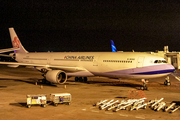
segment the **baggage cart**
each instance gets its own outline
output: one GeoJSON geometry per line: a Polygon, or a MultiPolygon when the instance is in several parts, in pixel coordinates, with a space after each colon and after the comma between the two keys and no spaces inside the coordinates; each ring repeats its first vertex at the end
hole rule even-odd
{"type": "Polygon", "coordinates": [[[70,105],[71,99],[71,94],[69,93],[54,93],[50,94],[50,101],[56,106],[58,106],[59,103],[64,103],[68,105],[70,105]]]}
{"type": "Polygon", "coordinates": [[[27,95],[27,107],[30,108],[32,104],[33,105],[41,105],[42,107],[46,107],[47,97],[47,95],[44,95],[41,94],[37,95],[27,95]]]}

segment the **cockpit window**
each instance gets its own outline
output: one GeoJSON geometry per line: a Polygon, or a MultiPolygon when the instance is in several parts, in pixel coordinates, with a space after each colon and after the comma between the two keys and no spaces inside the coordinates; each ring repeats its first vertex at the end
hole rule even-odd
{"type": "Polygon", "coordinates": [[[154,63],[168,63],[164,60],[155,60],[154,63]]]}

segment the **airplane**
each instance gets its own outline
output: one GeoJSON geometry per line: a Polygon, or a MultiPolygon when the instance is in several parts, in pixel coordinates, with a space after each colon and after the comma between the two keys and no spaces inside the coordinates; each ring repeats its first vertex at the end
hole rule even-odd
{"type": "Polygon", "coordinates": [[[75,77],[75,81],[82,81],[87,82],[87,77],[99,76],[120,79],[118,78],[131,79],[142,79],[143,83],[143,90],[147,90],[146,81],[147,79],[160,77],[165,76],[169,74],[175,70],[175,69],[172,65],[167,63],[164,58],[157,56],[149,54],[137,52],[29,52],[24,48],[19,39],[14,29],[15,28],[9,28],[13,48],[20,48],[9,55],[18,62],[0,62],[0,64],[6,64],[10,67],[27,66],[30,68],[34,68],[43,73],[45,78],[43,82],[48,82],[56,84],[64,84],[67,80],[67,78],[71,77],[75,77]]]}

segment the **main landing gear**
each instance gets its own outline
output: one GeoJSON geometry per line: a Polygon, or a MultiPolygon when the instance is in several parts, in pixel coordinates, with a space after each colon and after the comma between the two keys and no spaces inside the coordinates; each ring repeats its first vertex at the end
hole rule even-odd
{"type": "Polygon", "coordinates": [[[169,77],[168,75],[165,79],[164,85],[169,86],[171,85],[171,83],[169,79],[169,77]]]}
{"type": "Polygon", "coordinates": [[[148,90],[147,84],[148,82],[148,80],[144,79],[142,79],[143,87],[141,87],[141,90],[148,90]]]}
{"type": "Polygon", "coordinates": [[[75,77],[75,81],[78,82],[78,81],[81,82],[87,82],[87,77],[75,77]]]}
{"type": "Polygon", "coordinates": [[[42,83],[45,84],[51,85],[51,82],[47,81],[46,79],[42,79],[42,83]]]}

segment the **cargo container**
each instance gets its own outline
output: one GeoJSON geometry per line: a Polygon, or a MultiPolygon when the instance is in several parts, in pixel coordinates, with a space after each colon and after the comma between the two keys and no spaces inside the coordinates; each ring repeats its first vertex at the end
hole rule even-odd
{"type": "Polygon", "coordinates": [[[41,105],[42,107],[46,107],[47,97],[47,95],[44,95],[41,94],[37,95],[27,95],[27,107],[30,108],[32,104],[33,105],[41,105]]]}
{"type": "Polygon", "coordinates": [[[51,94],[50,95],[50,101],[56,106],[60,103],[64,103],[68,105],[70,105],[71,99],[71,94],[69,93],[53,93],[51,94]]]}

